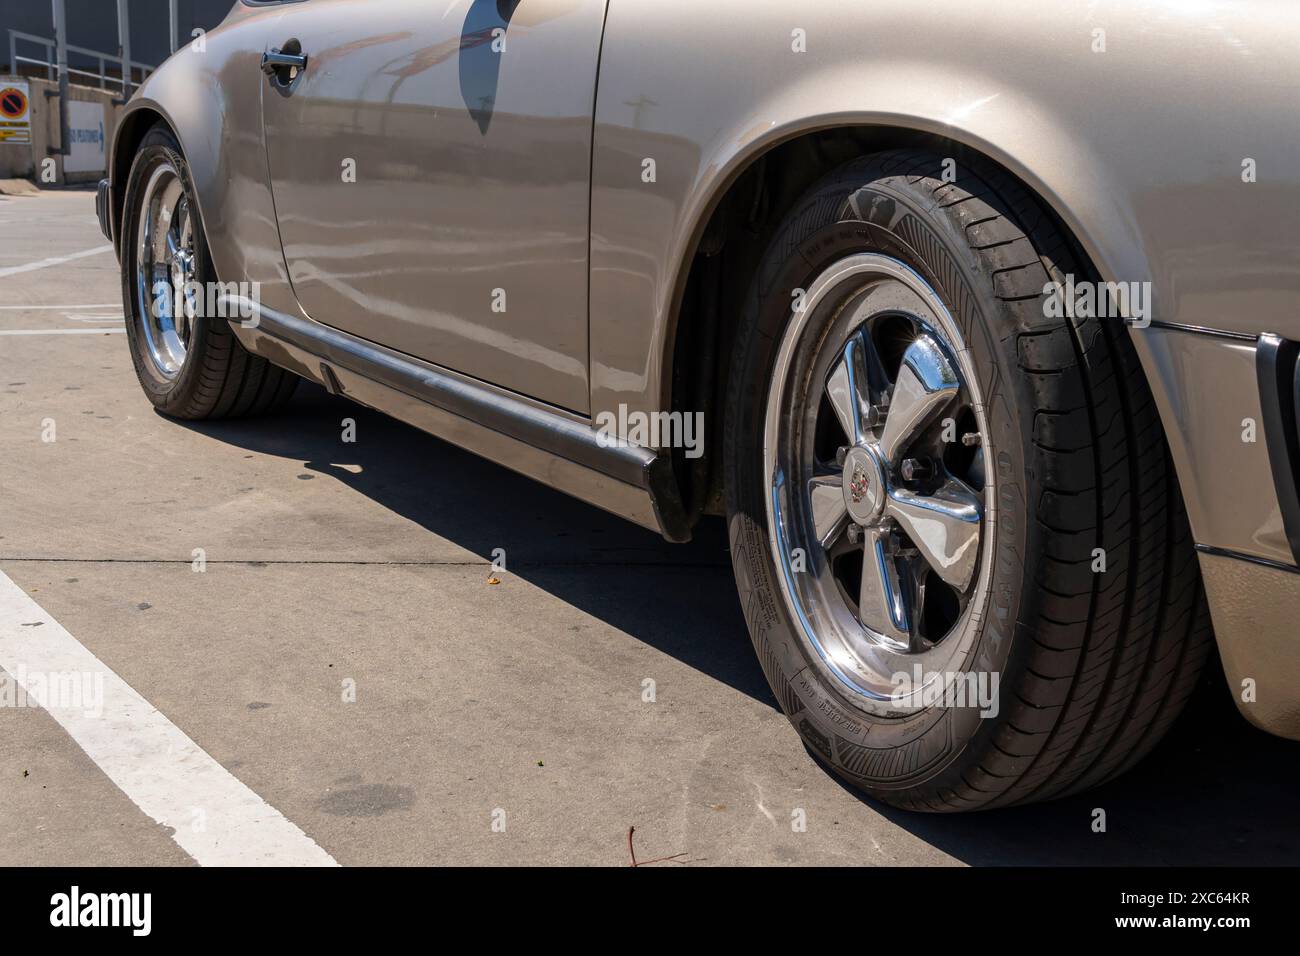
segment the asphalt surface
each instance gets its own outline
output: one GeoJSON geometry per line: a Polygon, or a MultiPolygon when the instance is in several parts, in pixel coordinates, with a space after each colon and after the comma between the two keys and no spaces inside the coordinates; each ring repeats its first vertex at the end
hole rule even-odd
{"type": "MultiPolygon", "coordinates": [[[[14,274],[11,269],[102,247],[88,191],[0,199],[0,330],[44,333],[0,336],[0,569],[123,680],[227,770],[342,864],[627,864],[630,826],[640,861],[681,854],[663,865],[772,864],[1264,864],[1300,862],[1300,746],[1258,733],[1237,716],[1219,676],[1211,675],[1174,733],[1143,766],[1097,792],[1041,806],[950,818],[907,814],[865,800],[823,772],[778,711],[751,650],[733,588],[722,522],[709,523],[692,544],[680,547],[406,426],[304,386],[286,413],[257,421],[185,425],[159,417],[140,393],[121,333],[44,334],[54,330],[122,327],[117,263],[105,252],[14,274]],[[357,442],[341,442],[343,418],[357,420],[357,442]],[[1092,832],[1093,808],[1106,809],[1107,832],[1092,832]],[[505,549],[506,571],[489,566],[495,548],[505,549]],[[205,552],[206,570],[194,572],[194,549],[205,552]],[[655,701],[642,699],[645,679],[654,680],[655,701]],[[791,827],[797,809],[808,821],[803,833],[791,827]],[[57,440],[41,440],[51,418],[57,440]],[[352,680],[355,702],[339,691],[352,680]]],[[[47,711],[0,706],[0,838],[8,865],[192,864],[193,860],[113,782],[47,711]]]]}

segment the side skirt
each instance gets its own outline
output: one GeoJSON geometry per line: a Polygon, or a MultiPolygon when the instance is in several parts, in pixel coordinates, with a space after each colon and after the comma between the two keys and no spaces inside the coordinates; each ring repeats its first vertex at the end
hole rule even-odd
{"type": "Polygon", "coordinates": [[[393,417],[589,503],[662,534],[670,542],[690,541],[690,529],[669,456],[636,445],[605,445],[587,420],[542,406],[321,324],[268,309],[246,300],[231,299],[231,303],[256,312],[258,320],[247,325],[232,319],[231,328],[247,350],[352,400],[393,417]]]}

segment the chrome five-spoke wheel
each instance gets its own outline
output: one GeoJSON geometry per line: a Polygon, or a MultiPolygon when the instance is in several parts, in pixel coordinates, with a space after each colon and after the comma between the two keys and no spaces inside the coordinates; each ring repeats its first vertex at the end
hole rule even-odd
{"type": "Polygon", "coordinates": [[[992,496],[985,465],[984,413],[966,348],[948,310],[925,280],[902,262],[877,254],[860,254],[835,263],[800,294],[777,356],[765,416],[765,464],[769,489],[768,524],[783,594],[814,662],[827,669],[870,710],[888,712],[909,706],[908,698],[958,664],[973,639],[981,589],[981,551],[988,538],[992,496]]]}
{"type": "Polygon", "coordinates": [[[176,168],[168,162],[154,168],[144,190],[137,240],[136,296],[145,339],[144,353],[156,374],[164,380],[175,379],[183,367],[193,334],[198,308],[195,283],[197,267],[193,221],[186,192],[176,168]]]}
{"type": "Polygon", "coordinates": [[[239,283],[238,266],[231,264],[235,280],[221,285],[209,249],[199,198],[175,134],[161,121],[144,131],[123,183],[114,183],[112,194],[122,194],[122,215],[118,227],[122,291],[128,343],[136,376],[148,400],[163,414],[180,420],[210,420],[259,414],[282,406],[292,396],[298,376],[245,349],[219,307],[223,290],[239,283]]]}

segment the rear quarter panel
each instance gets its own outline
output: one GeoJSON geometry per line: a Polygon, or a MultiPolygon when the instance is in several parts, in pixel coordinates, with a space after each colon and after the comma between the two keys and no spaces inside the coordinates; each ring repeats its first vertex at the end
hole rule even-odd
{"type": "Polygon", "coordinates": [[[837,125],[885,125],[938,133],[978,149],[1015,172],[1054,207],[1108,281],[1152,281],[1156,320],[1240,331],[1300,334],[1300,172],[1296,90],[1300,88],[1300,10],[1285,0],[1130,0],[1082,2],[932,0],[907,5],[830,0],[804,5],[727,0],[621,0],[610,5],[598,92],[592,199],[592,312],[593,410],[664,406],[677,296],[698,234],[725,185],[767,148],[801,132],[837,125]],[[657,181],[641,181],[645,158],[656,160],[657,181]],[[1255,160],[1258,181],[1243,183],[1243,161],[1255,160]],[[792,50],[796,30],[806,36],[806,53],[792,50]],[[1099,30],[1104,32],[1105,52],[1094,52],[1099,30]]]}

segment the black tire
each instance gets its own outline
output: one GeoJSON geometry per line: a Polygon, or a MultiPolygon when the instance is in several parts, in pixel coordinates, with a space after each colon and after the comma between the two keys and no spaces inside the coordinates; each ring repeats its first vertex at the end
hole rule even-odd
{"type": "Polygon", "coordinates": [[[199,214],[189,170],[177,140],[169,128],[159,122],[145,135],[136,153],[126,185],[122,230],[122,279],[128,338],[137,377],[145,394],[158,411],[175,418],[189,420],[236,418],[263,414],[279,408],[290,399],[299,380],[296,375],[246,351],[233,334],[226,318],[197,316],[182,368],[172,379],[161,375],[147,356],[143,320],[134,285],[139,252],[132,238],[137,235],[147,179],[158,165],[167,161],[178,171],[197,225],[194,231],[197,282],[204,284],[217,281],[199,214]]]}
{"type": "Polygon", "coordinates": [[[945,157],[931,151],[903,149],[855,160],[824,178],[790,209],[758,269],[739,329],[728,386],[724,453],[729,532],[739,595],[755,648],[781,706],[811,751],[853,785],[898,807],[929,811],[964,811],[1051,799],[1098,785],[1133,766],[1162,738],[1193,689],[1211,638],[1193,545],[1156,408],[1122,321],[1046,317],[1043,286],[1087,268],[1053,219],[1015,178],[980,157],[956,154],[957,181],[944,183],[945,157]],[[969,344],[994,437],[999,511],[991,568],[990,609],[966,665],[1000,673],[998,716],[978,720],[941,705],[900,716],[872,715],[809,664],[809,649],[796,633],[774,576],[777,572],[768,538],[762,450],[764,407],[778,345],[791,315],[791,295],[841,256],[875,251],[905,261],[937,290],[969,344]],[[1094,548],[1105,550],[1106,572],[1092,571],[1094,548]]]}

